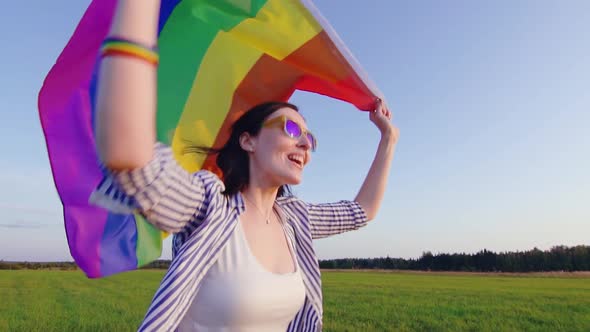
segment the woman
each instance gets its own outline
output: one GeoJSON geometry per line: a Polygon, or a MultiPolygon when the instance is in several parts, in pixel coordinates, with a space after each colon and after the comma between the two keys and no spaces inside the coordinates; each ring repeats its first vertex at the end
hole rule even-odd
{"type": "MultiPolygon", "coordinates": [[[[139,330],[254,331],[319,331],[322,325],[322,298],[319,268],[311,240],[360,228],[375,217],[382,199],[399,131],[390,122],[390,112],[380,105],[368,116],[382,134],[376,156],[355,200],[324,204],[308,204],[289,194],[288,186],[300,183],[303,171],[317,143],[296,107],[288,103],[272,102],[259,105],[246,112],[234,125],[228,143],[218,151],[217,162],[224,175],[222,180],[212,173],[205,170],[190,174],[176,163],[169,148],[155,141],[156,68],[144,52],[122,57],[120,51],[103,54],[97,103],[97,141],[99,154],[108,174],[107,178],[95,192],[112,198],[114,206],[126,201],[158,228],[174,234],[172,263],[151,303],[139,330]]],[[[155,45],[159,5],[159,0],[119,0],[110,35],[123,38],[128,47],[142,48],[149,53],[145,45],[155,45]]]]}

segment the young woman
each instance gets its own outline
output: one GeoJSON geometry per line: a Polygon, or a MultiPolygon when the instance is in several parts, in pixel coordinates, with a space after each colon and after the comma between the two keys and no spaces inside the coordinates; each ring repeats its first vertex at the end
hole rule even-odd
{"type": "MultiPolygon", "coordinates": [[[[323,204],[308,204],[291,195],[287,186],[300,184],[303,170],[310,160],[317,143],[295,105],[281,102],[271,102],[259,105],[246,112],[233,126],[229,141],[217,152],[217,164],[223,172],[223,179],[208,171],[189,173],[177,164],[169,147],[155,141],[156,68],[146,60],[112,54],[103,58],[97,104],[97,141],[99,154],[108,174],[97,191],[112,199],[114,204],[126,201],[158,228],[174,234],[172,263],[155,295],[139,329],[143,331],[286,331],[320,331],[322,326],[322,298],[320,272],[311,240],[360,228],[375,217],[382,199],[399,131],[390,123],[390,112],[380,104],[369,116],[381,134],[376,154],[367,176],[355,199],[323,204]]],[[[159,0],[119,0],[110,35],[121,37],[138,45],[155,45],[159,0]]]]}

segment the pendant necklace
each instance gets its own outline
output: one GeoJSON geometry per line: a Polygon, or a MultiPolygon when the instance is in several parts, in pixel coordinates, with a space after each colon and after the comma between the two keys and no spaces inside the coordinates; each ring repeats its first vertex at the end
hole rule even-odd
{"type": "MultiPolygon", "coordinates": [[[[249,199],[248,198],[246,195],[242,194],[243,197],[249,202],[253,205],[254,205],[256,209],[257,209],[260,213],[264,218],[264,214],[262,210],[255,204],[249,199]]],[[[270,223],[270,216],[272,212],[272,207],[267,216],[265,220],[265,221],[267,225],[270,223]]]]}

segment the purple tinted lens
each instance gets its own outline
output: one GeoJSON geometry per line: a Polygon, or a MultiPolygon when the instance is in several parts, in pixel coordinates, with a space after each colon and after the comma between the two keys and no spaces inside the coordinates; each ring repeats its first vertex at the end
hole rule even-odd
{"type": "Polygon", "coordinates": [[[298,124],[291,120],[287,120],[285,125],[285,129],[288,135],[294,138],[297,138],[301,136],[301,129],[298,124]]]}

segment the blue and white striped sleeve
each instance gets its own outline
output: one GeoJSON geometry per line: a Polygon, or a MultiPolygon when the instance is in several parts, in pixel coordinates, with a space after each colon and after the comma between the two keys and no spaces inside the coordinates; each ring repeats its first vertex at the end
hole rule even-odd
{"type": "Polygon", "coordinates": [[[205,171],[190,173],[180,166],[174,157],[170,147],[161,143],[156,143],[154,147],[154,157],[145,167],[126,171],[113,171],[103,166],[103,172],[105,176],[91,195],[90,202],[103,207],[115,213],[130,213],[137,212],[145,216],[147,220],[159,229],[171,233],[176,233],[182,230],[207,200],[205,185],[200,173],[205,171]]]}
{"type": "Polygon", "coordinates": [[[368,221],[367,215],[361,205],[355,201],[342,200],[334,203],[312,204],[308,204],[308,216],[312,234],[312,238],[316,239],[330,236],[357,229],[366,225],[368,221]]]}

